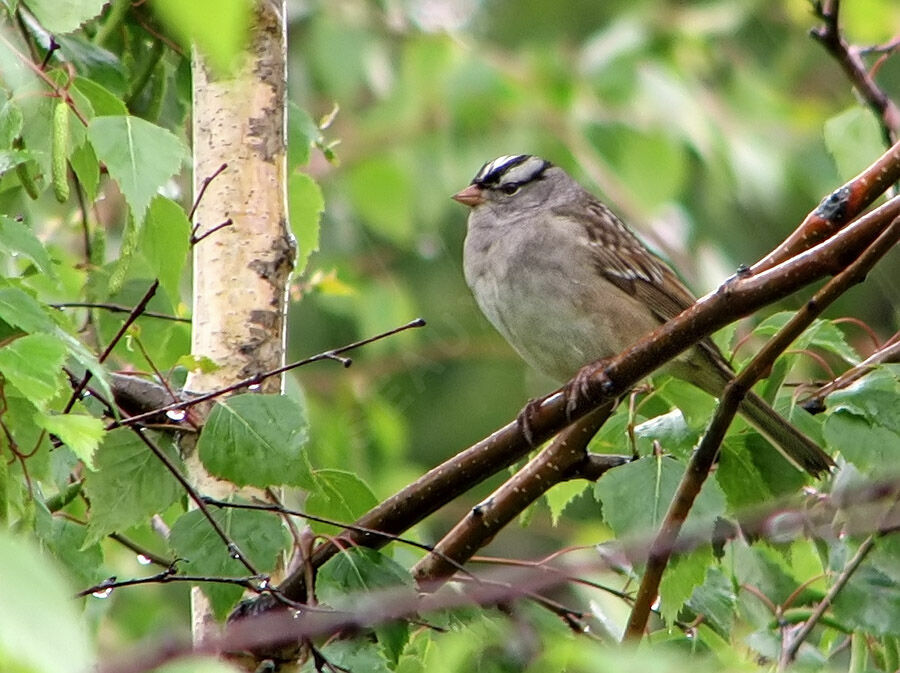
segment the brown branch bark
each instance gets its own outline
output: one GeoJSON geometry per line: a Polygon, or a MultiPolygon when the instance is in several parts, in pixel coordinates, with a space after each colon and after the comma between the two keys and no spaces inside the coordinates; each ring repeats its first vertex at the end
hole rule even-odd
{"type": "MultiPolygon", "coordinates": [[[[530,462],[480,504],[472,509],[462,520],[435,545],[433,551],[414,566],[412,573],[420,587],[433,592],[455,572],[459,564],[466,562],[497,533],[536,500],[555,485],[568,479],[570,475],[589,459],[586,449],[587,445],[612,412],[614,404],[610,402],[596,409],[562,432],[530,462]]],[[[607,456],[607,469],[628,462],[627,456],[607,456]]]]}

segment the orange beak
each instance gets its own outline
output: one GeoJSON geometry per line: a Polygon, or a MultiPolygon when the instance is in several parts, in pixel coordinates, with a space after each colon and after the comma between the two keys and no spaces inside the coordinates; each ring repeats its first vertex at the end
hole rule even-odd
{"type": "Polygon", "coordinates": [[[481,189],[478,185],[472,184],[452,196],[453,199],[467,206],[472,207],[482,204],[485,200],[481,189]]]}

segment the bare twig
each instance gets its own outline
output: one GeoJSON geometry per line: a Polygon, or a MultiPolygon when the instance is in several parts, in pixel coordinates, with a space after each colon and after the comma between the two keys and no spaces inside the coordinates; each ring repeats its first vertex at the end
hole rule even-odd
{"type": "Polygon", "coordinates": [[[896,333],[880,348],[863,361],[843,373],[827,384],[818,389],[816,393],[802,402],[802,406],[812,413],[817,413],[825,410],[825,401],[828,396],[836,391],[844,389],[870,372],[879,364],[887,362],[895,362],[900,361],[900,333],[896,333]]]}
{"type": "MultiPolygon", "coordinates": [[[[53,308],[61,309],[68,308],[92,308],[106,310],[115,313],[131,313],[134,309],[130,307],[118,304],[110,303],[80,302],[62,302],[50,304],[53,308]]],[[[190,323],[191,319],[160,313],[149,311],[144,311],[140,317],[151,318],[186,323],[190,323]]]]}
{"type": "Polygon", "coordinates": [[[861,50],[848,44],[842,36],[839,23],[840,0],[825,0],[815,5],[819,16],[823,21],[823,26],[811,30],[810,35],[824,46],[826,50],[838,63],[847,77],[881,122],[882,131],[887,145],[891,145],[897,142],[897,133],[900,128],[900,108],[882,91],[866,68],[860,55],[861,50]]]}
{"type": "Polygon", "coordinates": [[[832,585],[826,595],[818,604],[809,618],[805,620],[795,633],[785,636],[783,647],[779,663],[778,670],[783,671],[794,659],[801,645],[809,636],[812,630],[821,620],[847,582],[873,548],[878,536],[873,534],[869,536],[862,542],[854,555],[832,585]]]}
{"type": "Polygon", "coordinates": [[[335,360],[347,367],[353,362],[349,359],[341,357],[339,354],[353,350],[409,329],[424,327],[425,321],[420,318],[401,326],[362,340],[334,349],[264,372],[259,373],[223,388],[193,397],[187,400],[177,402],[146,412],[111,422],[106,429],[124,426],[130,426],[150,418],[173,410],[186,409],[208,400],[222,396],[234,391],[258,385],[266,379],[311,363],[326,360],[335,360]]]}

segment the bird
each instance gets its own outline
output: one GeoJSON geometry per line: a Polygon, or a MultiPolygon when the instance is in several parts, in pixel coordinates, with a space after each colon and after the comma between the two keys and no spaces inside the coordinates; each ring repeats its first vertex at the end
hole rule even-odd
{"type": "MultiPolygon", "coordinates": [[[[695,297],[664,260],[650,251],[615,213],[561,168],[536,155],[505,155],[484,164],[468,186],[451,197],[469,208],[463,259],[464,276],[483,314],[528,364],[556,381],[569,381],[587,364],[619,353],[694,303],[695,297]]],[[[755,393],[750,391],[742,401],[739,412],[793,464],[816,477],[830,470],[835,463],[817,444],[798,430],[755,393]]],[[[735,374],[716,345],[708,337],[666,365],[664,370],[718,398],[735,374]]]]}

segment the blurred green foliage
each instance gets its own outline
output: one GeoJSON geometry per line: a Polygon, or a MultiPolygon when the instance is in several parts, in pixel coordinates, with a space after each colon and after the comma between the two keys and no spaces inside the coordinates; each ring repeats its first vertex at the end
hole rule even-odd
{"type": "MultiPolygon", "coordinates": [[[[286,416],[308,417],[308,445],[285,482],[317,485],[302,504],[312,513],[343,520],[357,516],[442,461],[514,418],[527,399],[553,386],[527,369],[478,312],[463,281],[460,259],[467,212],[448,197],[467,184],[481,164],[502,154],[537,153],[563,166],[605,199],[702,294],[773,247],[825,196],[882,152],[880,129],[832,59],[805,33],[818,22],[805,2],[710,0],[706,2],[483,0],[289,0],[289,201],[303,269],[292,287],[288,359],[299,359],[423,317],[429,325],[355,351],[349,370],[327,360],[289,374],[290,414],[270,410],[301,445],[307,429],[286,416]]],[[[192,4],[116,1],[102,11],[97,0],[77,0],[55,17],[47,0],[6,1],[0,33],[0,371],[3,375],[0,523],[30,536],[59,561],[79,590],[106,577],[145,576],[145,559],[103,537],[115,529],[154,554],[183,556],[197,573],[241,574],[195,512],[185,514],[184,494],[132,436],[102,434],[95,400],[76,403],[73,416],[60,414],[69,390],[58,364],[65,359],[106,379],[88,349],[107,344],[122,322],[120,314],[50,309],[49,302],[98,301],[133,306],[156,276],[163,283],[148,310],[185,317],[190,303],[186,265],[190,180],[183,170],[190,115],[190,60],[183,46],[193,39],[224,70],[245,38],[246,2],[192,4]],[[51,87],[67,81],[72,103],[66,142],[53,148],[51,87]],[[84,201],[53,199],[51,160],[63,150],[84,201]],[[50,42],[42,21],[53,23],[59,48],[42,77],[35,73],[50,42]],[[86,470],[84,501],[72,481],[86,470]],[[67,446],[53,447],[43,429],[58,435],[67,446]]],[[[733,543],[720,559],[708,545],[678,559],[665,579],[652,650],[618,651],[573,634],[554,616],[529,603],[506,612],[468,609],[428,616],[446,634],[410,625],[378,627],[377,640],[332,641],[323,651],[330,661],[357,670],[686,670],[700,662],[714,670],[745,670],[779,652],[776,606],[808,610],[854,553],[859,540],[843,537],[815,542],[788,537],[768,544],[733,543]]],[[[597,451],[631,454],[627,425],[643,458],[598,484],[568,482],[497,538],[484,553],[532,560],[578,544],[596,545],[657,523],[683,465],[653,456],[655,439],[680,462],[689,456],[713,403],[673,380],[659,379],[654,393],[622,406],[595,440],[597,451]]],[[[866,643],[870,670],[895,670],[900,656],[895,539],[877,550],[836,607],[835,618],[798,657],[809,666],[859,664],[866,643]]],[[[847,460],[835,488],[847,488],[898,464],[897,371],[885,368],[842,394],[825,422],[794,411],[797,423],[847,460]]],[[[189,621],[186,585],[149,585],[84,601],[88,637],[59,609],[63,634],[79,651],[120,649],[189,621]]],[[[716,515],[766,503],[805,484],[762,441],[739,428],[726,439],[715,481],[707,485],[705,511],[716,515]]],[[[182,322],[143,319],[113,351],[112,368],[183,372],[190,328],[182,322]]],[[[342,555],[323,571],[323,596],[337,605],[347,591],[390,585],[421,553],[395,544],[388,552],[342,555]]],[[[899,327],[897,251],[827,314],[859,318],[883,341],[899,327]]],[[[848,41],[862,45],[887,43],[900,27],[900,7],[892,0],[858,0],[841,5],[848,41]]],[[[629,605],[612,593],[567,585],[553,597],[579,608],[599,640],[619,638],[629,605]]],[[[839,370],[871,352],[869,336],[857,326],[822,322],[802,342],[839,370]]],[[[247,513],[221,516],[266,570],[288,541],[276,518],[247,513]]],[[[817,362],[796,352],[781,359],[761,392],[789,408],[787,381],[829,378],[817,362]]],[[[37,625],[71,593],[53,574],[45,595],[22,591],[16,614],[37,625]]],[[[433,541],[501,480],[496,477],[408,534],[433,541]]],[[[727,349],[749,334],[735,356],[740,362],[786,318],[757,316],[722,336],[727,349]]],[[[238,479],[229,426],[225,418],[203,451],[222,475],[238,479]]],[[[23,573],[36,551],[0,536],[0,584],[23,573]]],[[[8,661],[26,671],[60,670],[58,660],[5,659],[16,641],[3,635],[13,613],[0,609],[0,670],[8,661]]],[[[868,55],[880,87],[900,100],[900,58],[868,55]]],[[[284,476],[285,464],[244,464],[238,478],[261,485],[284,476]]],[[[592,580],[625,589],[640,571],[625,564],[592,580]]],[[[219,615],[226,613],[241,591],[229,586],[213,594],[219,615]]],[[[294,448],[256,431],[261,445],[294,448]]],[[[183,663],[183,670],[220,670],[219,665],[183,663]]],[[[805,294],[769,311],[799,306],[805,294]]]]}

